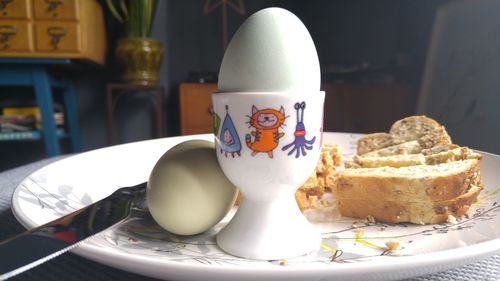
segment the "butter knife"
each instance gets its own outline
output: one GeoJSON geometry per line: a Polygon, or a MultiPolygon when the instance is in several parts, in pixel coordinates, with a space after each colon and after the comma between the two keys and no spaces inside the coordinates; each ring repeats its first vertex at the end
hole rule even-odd
{"type": "Polygon", "coordinates": [[[62,254],[74,248],[88,238],[102,231],[123,221],[129,217],[133,210],[144,210],[145,202],[146,182],[138,185],[130,187],[124,187],[119,189],[109,196],[92,204],[60,218],[7,239],[0,242],[0,257],[2,257],[0,264],[0,280],[6,280],[62,254]]]}

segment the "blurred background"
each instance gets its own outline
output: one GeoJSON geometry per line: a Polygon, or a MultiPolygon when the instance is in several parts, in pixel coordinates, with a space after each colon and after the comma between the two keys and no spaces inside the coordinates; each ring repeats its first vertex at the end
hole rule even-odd
{"type": "Polygon", "coordinates": [[[268,7],[282,7],[296,14],[308,28],[317,48],[322,74],[322,89],[326,92],[325,115],[325,131],[365,133],[387,131],[393,122],[408,115],[426,114],[445,125],[455,143],[494,153],[500,153],[500,111],[496,109],[500,103],[500,30],[500,2],[493,0],[470,1],[464,0],[318,0],[314,1],[292,0],[209,0],[159,1],[153,6],[154,16],[148,36],[162,43],[163,56],[159,60],[159,72],[157,81],[144,83],[123,79],[125,63],[116,57],[120,39],[133,37],[127,25],[118,19],[126,20],[117,0],[111,8],[106,1],[82,0],[65,1],[66,6],[39,8],[43,12],[51,11],[46,17],[36,12],[43,0],[15,0],[0,9],[0,98],[5,135],[0,140],[0,171],[53,156],[91,150],[117,144],[162,137],[211,132],[210,94],[217,89],[217,75],[227,42],[245,19],[256,11],[268,7]],[[64,99],[65,91],[54,90],[53,97],[57,133],[61,132],[57,151],[48,152],[44,128],[35,127],[41,134],[23,138],[7,125],[6,111],[21,108],[34,108],[41,106],[35,86],[11,83],[19,72],[42,69],[56,78],[70,82],[75,93],[74,107],[64,99]],[[23,25],[28,25],[26,48],[16,49],[23,25]],[[74,50],[66,49],[65,41],[76,44],[74,50]],[[25,7],[25,15],[16,15],[20,7],[25,7]],[[43,34],[49,36],[46,43],[40,41],[43,34]],[[71,128],[70,115],[78,125],[71,128]],[[73,25],[77,34],[71,39],[73,25]],[[49,27],[41,32],[44,24],[49,27]]]}

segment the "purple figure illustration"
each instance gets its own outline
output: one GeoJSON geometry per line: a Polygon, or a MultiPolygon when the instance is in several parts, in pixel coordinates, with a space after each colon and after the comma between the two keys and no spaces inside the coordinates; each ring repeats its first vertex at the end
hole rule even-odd
{"type": "Polygon", "coordinates": [[[301,156],[299,155],[306,156],[307,154],[305,150],[311,150],[315,141],[316,137],[315,136],[310,140],[305,140],[306,133],[305,126],[303,122],[304,118],[304,110],[306,106],[305,102],[300,103],[296,103],[294,107],[296,111],[297,119],[296,129],[294,133],[295,138],[293,142],[283,147],[282,150],[285,151],[292,147],[292,148],[288,153],[288,156],[295,152],[295,158],[299,158],[301,156]]]}

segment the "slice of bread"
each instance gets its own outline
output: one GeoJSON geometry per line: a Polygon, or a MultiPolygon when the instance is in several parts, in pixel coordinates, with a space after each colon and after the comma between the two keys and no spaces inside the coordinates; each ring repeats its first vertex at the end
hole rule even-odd
{"type": "Polygon", "coordinates": [[[388,166],[397,168],[400,167],[420,165],[424,165],[426,162],[425,156],[421,154],[406,154],[404,155],[375,156],[361,156],[355,155],[352,160],[346,160],[344,164],[345,168],[372,168],[388,166]]]}
{"type": "Polygon", "coordinates": [[[361,155],[364,156],[386,156],[406,154],[414,154],[419,153],[422,151],[422,147],[418,141],[416,140],[412,140],[414,141],[410,141],[392,145],[381,149],[375,150],[361,155]]]}
{"type": "Polygon", "coordinates": [[[454,199],[437,202],[430,202],[426,201],[420,202],[409,202],[398,200],[377,200],[376,198],[350,199],[343,199],[337,203],[337,207],[341,214],[345,216],[357,218],[366,218],[370,217],[377,221],[391,223],[395,223],[408,222],[418,224],[434,224],[448,221],[451,217],[459,217],[465,215],[469,209],[472,203],[476,201],[477,197],[482,190],[482,186],[471,184],[466,193],[461,195],[454,199]]]}
{"type": "Polygon", "coordinates": [[[394,123],[388,133],[376,133],[367,135],[358,141],[357,155],[344,163],[345,169],[337,175],[333,190],[339,212],[345,216],[364,219],[373,218],[378,221],[391,223],[406,222],[424,224],[445,222],[450,217],[456,217],[464,215],[482,190],[482,183],[479,171],[480,167],[481,155],[467,148],[453,144],[444,127],[434,120],[425,116],[410,116],[394,123]]]}
{"type": "Polygon", "coordinates": [[[401,143],[396,140],[391,134],[385,133],[371,133],[373,134],[368,134],[364,136],[358,140],[357,150],[357,154],[360,155],[391,146],[401,143]]]}
{"type": "Polygon", "coordinates": [[[418,153],[423,149],[434,147],[438,145],[447,145],[452,143],[450,138],[444,127],[434,120],[421,114],[420,116],[411,116],[400,120],[394,123],[391,127],[389,133],[374,133],[366,135],[358,140],[357,155],[363,155],[369,153],[373,156],[385,156],[399,154],[407,154],[418,153]]]}
{"type": "Polygon", "coordinates": [[[436,121],[428,117],[422,115],[420,116],[411,116],[400,120],[394,123],[391,128],[389,133],[397,139],[407,141],[418,140],[420,144],[423,148],[429,148],[441,144],[452,144],[451,139],[444,127],[436,121]]]}
{"type": "Polygon", "coordinates": [[[333,194],[338,202],[348,199],[380,201],[398,201],[402,203],[435,202],[448,200],[452,200],[466,193],[471,183],[477,182],[479,175],[480,160],[476,159],[463,160],[434,165],[422,165],[403,167],[399,168],[389,167],[346,169],[338,174],[333,194]]]}
{"type": "Polygon", "coordinates": [[[344,164],[346,168],[369,168],[389,166],[390,167],[400,167],[420,165],[434,165],[454,161],[469,159],[480,159],[482,158],[481,154],[474,152],[467,147],[460,147],[456,146],[456,148],[449,150],[442,150],[443,146],[438,149],[427,149],[417,154],[404,154],[384,156],[366,156],[370,154],[362,155],[364,156],[355,155],[352,160],[346,160],[344,164]]]}

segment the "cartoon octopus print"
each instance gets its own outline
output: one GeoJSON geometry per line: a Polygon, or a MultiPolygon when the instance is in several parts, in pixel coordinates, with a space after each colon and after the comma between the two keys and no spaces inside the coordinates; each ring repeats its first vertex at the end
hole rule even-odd
{"type": "Polygon", "coordinates": [[[315,135],[310,141],[305,138],[306,134],[305,126],[303,122],[304,118],[304,110],[306,106],[305,102],[301,103],[296,103],[294,107],[296,111],[297,120],[296,129],[294,133],[295,138],[293,142],[283,147],[282,150],[285,151],[292,148],[288,153],[289,156],[295,152],[295,158],[299,158],[301,156],[307,156],[306,150],[312,150],[314,143],[316,139],[315,135]]]}

